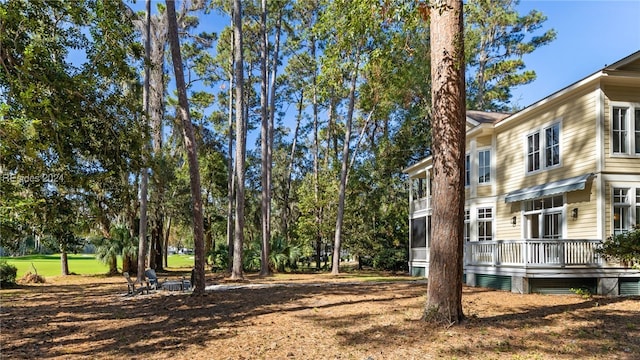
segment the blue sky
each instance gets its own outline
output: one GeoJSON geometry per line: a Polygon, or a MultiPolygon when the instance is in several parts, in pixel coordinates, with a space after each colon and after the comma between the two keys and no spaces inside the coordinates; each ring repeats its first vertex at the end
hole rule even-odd
{"type": "Polygon", "coordinates": [[[522,15],[533,9],[539,10],[548,17],[540,33],[554,27],[558,36],[552,43],[538,49],[524,58],[527,68],[535,71],[538,77],[533,83],[512,89],[513,102],[521,107],[527,106],[567,86],[588,76],[602,68],[640,50],[640,0],[615,1],[611,0],[553,1],[532,1],[522,0],[517,9],[522,15]]]}
{"type": "MultiPolygon", "coordinates": [[[[512,89],[512,103],[520,107],[526,107],[577,81],[581,80],[602,68],[640,50],[640,0],[521,0],[517,9],[522,16],[535,8],[547,16],[547,20],[536,34],[539,35],[551,28],[556,30],[557,38],[550,44],[537,49],[532,53],[524,57],[526,68],[536,72],[537,78],[532,83],[512,89]]],[[[229,24],[230,20],[215,13],[200,21],[207,30],[218,31],[229,24]]],[[[144,0],[136,0],[135,9],[144,9],[144,0]]],[[[160,0],[152,0],[154,14],[156,3],[160,0]]]]}

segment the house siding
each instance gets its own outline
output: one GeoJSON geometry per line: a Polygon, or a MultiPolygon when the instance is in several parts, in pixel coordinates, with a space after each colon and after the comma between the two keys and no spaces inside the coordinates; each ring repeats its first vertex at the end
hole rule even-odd
{"type": "Polygon", "coordinates": [[[604,129],[605,134],[604,139],[604,158],[605,172],[619,173],[640,172],[640,156],[628,155],[616,155],[612,154],[611,136],[611,122],[612,102],[627,102],[640,104],[640,87],[622,86],[618,86],[606,85],[603,90],[605,94],[604,129]]]}
{"type": "Polygon", "coordinates": [[[497,177],[498,184],[497,193],[504,194],[519,189],[584,174],[596,171],[596,140],[595,123],[596,119],[595,102],[592,89],[586,89],[564,100],[528,114],[526,118],[521,119],[518,124],[497,134],[497,164],[501,164],[497,177]],[[559,166],[533,173],[526,173],[526,136],[536,131],[559,121],[561,122],[560,137],[561,141],[560,146],[561,162],[559,166]]]}
{"type": "MultiPolygon", "coordinates": [[[[472,286],[494,285],[496,279],[511,283],[513,292],[544,292],[549,293],[568,292],[570,288],[587,284],[590,291],[606,295],[638,292],[640,271],[615,261],[603,261],[595,251],[612,232],[613,222],[612,191],[614,187],[640,188],[640,156],[634,154],[612,155],[610,138],[612,105],[619,103],[640,107],[639,52],[597,72],[509,117],[498,119],[491,125],[486,121],[475,127],[467,128],[466,152],[471,156],[471,182],[465,189],[465,208],[469,210],[469,237],[472,243],[465,243],[465,258],[464,267],[466,283],[472,286]],[[525,206],[530,199],[505,203],[507,193],[529,187],[579,176],[590,174],[583,188],[562,193],[547,192],[545,196],[561,195],[563,199],[560,217],[546,217],[545,211],[525,213],[525,206]],[[560,164],[544,169],[544,130],[555,123],[560,123],[560,164]],[[527,173],[527,135],[540,132],[541,170],[527,173]],[[492,208],[492,241],[478,242],[479,224],[478,212],[480,208],[492,208]],[[478,152],[491,148],[491,183],[478,185],[478,152]],[[556,238],[539,239],[550,228],[556,238]]],[[[428,276],[428,260],[412,257],[410,264],[413,273],[428,276]]],[[[407,172],[413,178],[417,177],[414,164],[407,172]]],[[[426,214],[429,210],[411,213],[410,217],[426,214]]],[[[558,213],[558,205],[554,205],[553,213],[558,213]]],[[[629,220],[635,216],[635,212],[629,212],[629,220]]]]}
{"type": "Polygon", "coordinates": [[[592,225],[597,223],[597,198],[598,194],[597,183],[593,180],[588,182],[584,190],[570,192],[566,194],[566,217],[567,233],[568,237],[575,239],[600,239],[597,229],[598,228],[592,225]],[[575,219],[572,218],[571,213],[574,208],[578,208],[578,217],[575,219]]]}

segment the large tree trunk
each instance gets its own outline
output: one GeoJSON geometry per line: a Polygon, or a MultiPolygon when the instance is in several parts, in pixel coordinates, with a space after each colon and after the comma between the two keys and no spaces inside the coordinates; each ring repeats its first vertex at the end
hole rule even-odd
{"type": "Polygon", "coordinates": [[[236,127],[236,145],[235,178],[236,202],[234,247],[233,252],[231,279],[243,279],[242,257],[244,238],[244,209],[245,203],[244,199],[245,165],[246,129],[244,102],[244,92],[242,30],[242,13],[241,0],[234,0],[233,6],[234,38],[234,63],[236,87],[235,101],[236,127]]]}
{"type": "Polygon", "coordinates": [[[117,256],[113,255],[115,256],[110,256],[109,260],[108,263],[109,261],[108,267],[109,265],[109,275],[114,275],[118,273],[117,264],[117,256]]]}
{"type": "MultiPolygon", "coordinates": [[[[283,196],[283,204],[282,227],[282,231],[287,241],[290,241],[289,230],[289,226],[291,219],[291,213],[292,213],[290,201],[290,196],[292,184],[292,177],[295,158],[295,153],[297,145],[297,138],[300,131],[300,127],[303,117],[304,95],[304,90],[301,90],[300,97],[298,104],[298,110],[296,118],[296,123],[293,135],[292,142],[286,174],[286,183],[283,196]]],[[[317,203],[317,197],[316,199],[316,205],[317,203]]]]}
{"type": "Polygon", "coordinates": [[[319,205],[319,123],[318,116],[319,110],[318,101],[317,80],[318,76],[317,72],[316,45],[315,36],[312,35],[310,45],[311,56],[314,62],[314,71],[312,83],[313,87],[312,103],[314,136],[313,145],[313,180],[315,207],[314,211],[315,213],[316,235],[315,239],[316,247],[316,270],[320,270],[320,249],[322,242],[322,234],[321,230],[322,226],[322,210],[319,205]]]}
{"type": "Polygon", "coordinates": [[[213,238],[212,229],[212,221],[211,216],[207,216],[204,221],[204,247],[205,261],[205,265],[210,266],[208,256],[211,252],[211,250],[215,248],[215,242],[213,238]]]}
{"type": "MultiPolygon", "coordinates": [[[[138,252],[137,282],[142,282],[146,265],[147,239],[147,204],[148,182],[148,170],[145,163],[141,176],[140,201],[139,239],[138,252]]],[[[146,0],[145,39],[145,59],[148,60],[150,55],[150,47],[151,9],[150,0],[146,0]]],[[[149,92],[150,72],[149,65],[145,63],[145,77],[143,99],[143,105],[145,112],[145,123],[148,123],[149,109],[149,92]]]]}
{"type": "Polygon", "coordinates": [[[164,234],[164,244],[163,249],[165,250],[163,254],[163,259],[164,257],[163,263],[165,267],[168,267],[168,247],[170,232],[171,231],[172,219],[170,216],[167,221],[167,228],[164,234]]]}
{"type": "Polygon", "coordinates": [[[227,197],[228,201],[227,208],[227,234],[228,258],[227,271],[231,274],[233,261],[233,248],[235,236],[234,237],[235,211],[235,172],[233,150],[234,135],[233,128],[233,103],[234,97],[233,93],[234,89],[234,37],[232,31],[231,38],[231,49],[229,78],[228,119],[228,175],[227,182],[228,190],[227,197]]]}
{"type": "Polygon", "coordinates": [[[426,320],[451,324],[460,322],[464,317],[462,309],[463,245],[464,183],[465,127],[465,105],[463,35],[463,6],[461,0],[443,0],[432,3],[431,16],[431,64],[433,114],[432,118],[434,178],[432,203],[433,207],[428,288],[425,316],[426,320]]]}
{"type": "MultiPolygon", "coordinates": [[[[167,40],[167,22],[166,13],[162,13],[152,19],[150,39],[151,38],[149,60],[150,64],[149,85],[149,111],[152,133],[153,155],[156,160],[154,166],[161,166],[162,148],[163,144],[162,133],[162,120],[164,116],[164,96],[165,90],[164,67],[165,52],[167,40]]],[[[150,200],[154,210],[151,223],[151,238],[149,256],[149,267],[158,270],[162,269],[164,240],[163,236],[164,224],[164,213],[163,208],[165,183],[163,178],[159,176],[162,172],[154,168],[152,180],[154,189],[150,200]]]]}
{"type": "Polygon", "coordinates": [[[175,1],[170,0],[166,0],[168,25],[168,36],[170,44],[179,102],[178,110],[181,121],[184,140],[189,165],[191,196],[192,194],[195,259],[194,288],[194,295],[200,295],[204,294],[205,283],[204,262],[203,214],[200,177],[197,155],[197,149],[194,136],[193,128],[190,117],[186,87],[183,70],[183,66],[178,35],[178,28],[175,10],[175,1]]]}
{"type": "MultiPolygon", "coordinates": [[[[272,54],[271,65],[271,72],[269,90],[270,93],[269,98],[269,134],[270,132],[269,141],[268,164],[273,164],[273,152],[274,132],[276,97],[276,87],[277,71],[279,63],[279,55],[280,41],[282,17],[282,8],[280,8],[278,12],[278,16],[276,20],[275,29],[274,49],[272,54]]],[[[272,176],[272,166],[269,166],[268,181],[271,185],[273,183],[272,176]]],[[[269,209],[270,213],[269,218],[271,218],[271,209],[269,209]]],[[[297,135],[294,133],[294,140],[297,135]]],[[[287,212],[284,217],[288,217],[287,212]]],[[[284,235],[288,237],[288,233],[284,235]]]]}
{"type": "Polygon", "coordinates": [[[65,276],[69,275],[69,270],[68,263],[67,252],[63,250],[62,252],[61,250],[61,273],[64,277],[65,276]]]}
{"type": "MultiPolygon", "coordinates": [[[[349,160],[349,150],[352,126],[353,115],[355,106],[355,96],[359,64],[358,64],[357,59],[351,76],[351,82],[349,96],[349,103],[347,111],[345,133],[342,154],[342,159],[340,180],[339,189],[339,197],[334,243],[332,265],[332,275],[338,275],[339,271],[342,229],[343,224],[348,170],[349,160]]],[[[356,51],[355,59],[359,58],[359,51],[356,51]]]]}
{"type": "Polygon", "coordinates": [[[267,12],[267,4],[266,0],[261,1],[262,8],[260,29],[262,41],[260,59],[261,83],[261,115],[262,119],[261,134],[261,191],[261,228],[262,232],[261,251],[261,265],[260,276],[267,276],[271,274],[269,263],[270,242],[271,230],[270,217],[271,195],[271,186],[269,173],[272,165],[269,161],[270,143],[270,138],[271,134],[269,126],[268,91],[267,85],[268,81],[267,73],[268,41],[268,35],[266,30],[267,12]]]}
{"type": "MultiPolygon", "coordinates": [[[[164,116],[164,52],[166,40],[166,33],[162,30],[162,35],[157,33],[159,30],[155,32],[158,37],[156,51],[160,52],[157,62],[158,69],[153,69],[156,74],[153,78],[152,87],[152,98],[150,102],[152,107],[153,145],[154,157],[158,159],[164,156],[162,150],[163,143],[162,134],[162,120],[164,116]]],[[[153,201],[155,205],[154,228],[152,240],[154,245],[155,253],[155,269],[160,271],[163,267],[163,255],[166,250],[164,247],[164,238],[163,234],[164,226],[164,202],[165,182],[163,177],[158,175],[160,171],[154,172],[156,191],[153,201]]],[[[165,19],[164,15],[161,19],[165,19]]]]}

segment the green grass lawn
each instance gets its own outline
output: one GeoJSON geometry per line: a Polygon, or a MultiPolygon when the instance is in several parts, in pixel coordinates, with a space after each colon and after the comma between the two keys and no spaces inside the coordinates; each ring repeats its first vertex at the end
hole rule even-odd
{"type": "MultiPolygon", "coordinates": [[[[50,255],[32,255],[17,257],[0,257],[8,263],[17,267],[17,278],[19,279],[27,272],[34,272],[33,266],[39,275],[47,277],[50,276],[57,276],[61,275],[61,263],[59,254],[54,254],[50,255]]],[[[104,274],[108,272],[108,267],[96,259],[94,255],[90,254],[76,254],[78,255],[68,254],[69,272],[81,275],[87,275],[104,274]]]]}
{"type": "MultiPolygon", "coordinates": [[[[0,257],[0,260],[4,260],[17,267],[17,278],[19,279],[27,272],[34,272],[32,265],[36,268],[38,274],[45,277],[61,275],[61,263],[59,254],[54,254],[50,255],[32,255],[17,257],[0,257]]],[[[93,254],[70,254],[68,256],[69,272],[81,275],[90,275],[105,274],[109,271],[108,266],[97,260],[93,254]]],[[[192,268],[194,264],[194,256],[177,254],[168,256],[168,268],[192,268]]],[[[121,271],[121,259],[118,259],[118,267],[121,271]]]]}

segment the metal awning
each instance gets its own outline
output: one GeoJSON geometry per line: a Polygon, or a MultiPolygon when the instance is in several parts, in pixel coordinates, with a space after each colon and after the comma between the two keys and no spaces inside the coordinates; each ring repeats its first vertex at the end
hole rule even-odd
{"type": "Polygon", "coordinates": [[[587,181],[595,175],[592,173],[582,175],[552,182],[525,188],[510,192],[505,197],[505,202],[508,203],[525,200],[549,196],[584,189],[587,181]]]}

